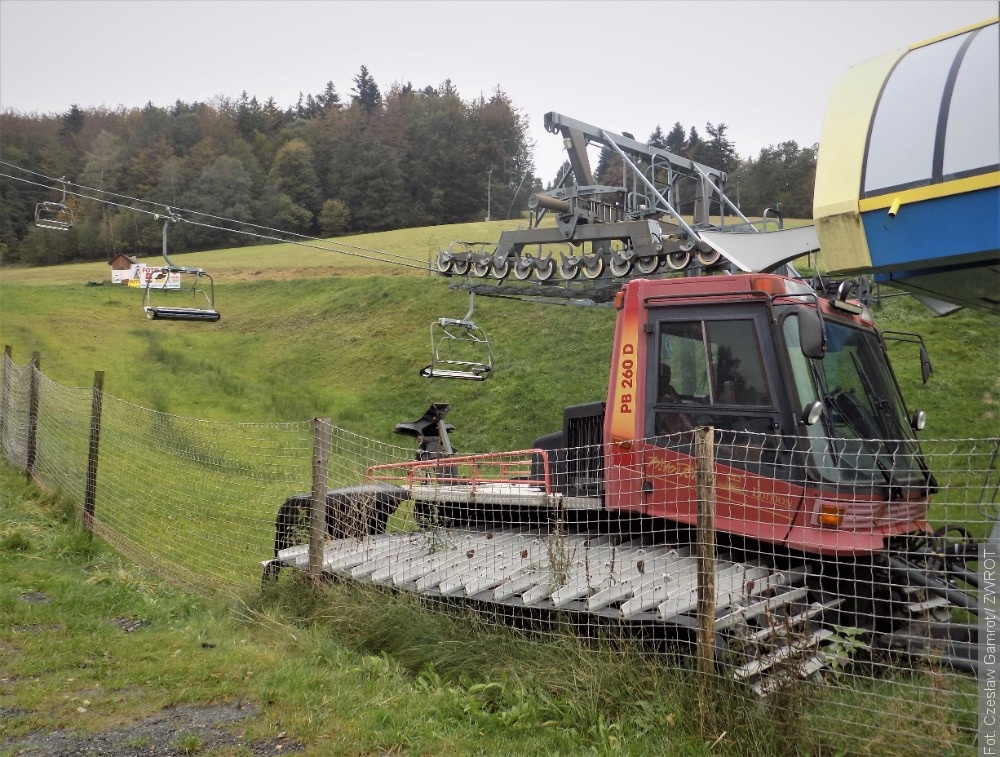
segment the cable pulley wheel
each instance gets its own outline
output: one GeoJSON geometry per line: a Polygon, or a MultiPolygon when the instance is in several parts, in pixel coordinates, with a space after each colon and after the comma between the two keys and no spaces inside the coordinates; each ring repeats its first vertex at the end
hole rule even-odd
{"type": "Polygon", "coordinates": [[[559,266],[559,272],[562,279],[567,280],[574,280],[579,276],[581,267],[579,259],[573,260],[567,258],[563,258],[559,266]]]}
{"type": "Polygon", "coordinates": [[[654,255],[655,256],[640,256],[635,261],[635,269],[644,275],[649,275],[655,272],[659,267],[661,262],[659,257],[654,255]]]}
{"type": "Polygon", "coordinates": [[[511,268],[511,262],[509,256],[498,263],[495,259],[493,262],[493,275],[496,279],[503,280],[509,275],[511,268]]]}
{"type": "Polygon", "coordinates": [[[682,251],[684,252],[675,252],[669,253],[666,257],[666,261],[667,265],[671,270],[678,271],[685,269],[690,264],[692,256],[690,252],[682,251]]]}
{"type": "Polygon", "coordinates": [[[717,250],[703,251],[698,249],[695,253],[695,257],[702,266],[708,267],[716,264],[721,258],[721,254],[717,250]]]}
{"type": "Polygon", "coordinates": [[[584,255],[580,268],[585,278],[593,280],[598,278],[603,274],[605,266],[604,258],[597,254],[593,255],[584,255]]]}
{"type": "Polygon", "coordinates": [[[554,259],[550,256],[536,259],[535,268],[535,272],[536,278],[540,281],[547,281],[551,279],[555,273],[556,269],[556,264],[554,259]]]}
{"type": "Polygon", "coordinates": [[[516,259],[513,268],[513,273],[515,278],[522,281],[530,278],[532,271],[535,266],[535,260],[530,256],[521,256],[516,259]]]}
{"type": "Polygon", "coordinates": [[[633,258],[621,258],[613,255],[608,267],[613,277],[626,277],[632,272],[633,266],[633,258]]]}
{"type": "Polygon", "coordinates": [[[450,254],[442,250],[439,250],[436,263],[437,270],[442,273],[450,273],[453,269],[453,263],[454,261],[450,254]]]}

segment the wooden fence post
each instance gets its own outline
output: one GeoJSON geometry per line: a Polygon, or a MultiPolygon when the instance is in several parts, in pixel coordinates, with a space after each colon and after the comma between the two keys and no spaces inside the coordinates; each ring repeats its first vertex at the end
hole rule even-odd
{"type": "Polygon", "coordinates": [[[94,376],[94,380],[90,426],[87,469],[83,510],[83,521],[85,529],[91,532],[95,508],[96,488],[101,423],[104,371],[97,371],[94,376]]]}
{"type": "Polygon", "coordinates": [[[8,374],[8,370],[11,363],[12,349],[11,345],[5,345],[4,350],[2,377],[2,390],[0,390],[0,457],[6,458],[6,449],[5,444],[7,419],[9,411],[9,404],[10,378],[8,374]]]}
{"type": "Polygon", "coordinates": [[[331,424],[329,419],[313,419],[312,502],[310,524],[309,557],[309,574],[315,581],[321,577],[323,564],[323,547],[326,531],[326,497],[328,489],[328,468],[331,440],[331,424]]]}
{"type": "Polygon", "coordinates": [[[702,725],[710,728],[712,723],[713,682],[715,674],[715,651],[714,628],[716,607],[715,514],[715,497],[713,427],[701,427],[695,430],[695,455],[697,499],[697,613],[698,623],[697,640],[701,698],[700,703],[702,725]]]}
{"type": "Polygon", "coordinates": [[[40,370],[40,353],[36,351],[32,355],[29,378],[28,430],[26,456],[26,481],[30,483],[33,477],[33,470],[36,459],[36,447],[38,422],[39,386],[38,374],[40,370]]]}

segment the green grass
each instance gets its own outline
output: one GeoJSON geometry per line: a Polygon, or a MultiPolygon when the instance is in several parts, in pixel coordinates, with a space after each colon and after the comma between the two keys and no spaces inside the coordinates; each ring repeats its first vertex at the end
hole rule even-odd
{"type": "Polygon", "coordinates": [[[431,401],[452,402],[452,421],[462,431],[458,441],[466,449],[487,449],[490,443],[522,446],[560,425],[563,405],[605,398],[613,314],[605,309],[565,308],[477,297],[475,317],[494,344],[496,378],[487,382],[429,382],[417,374],[430,358],[429,324],[442,316],[463,317],[468,297],[451,291],[443,280],[405,276],[258,282],[219,285],[217,298],[224,318],[217,324],[149,322],[141,311],[138,292],[122,288],[4,283],[0,314],[0,340],[13,346],[14,361],[23,364],[39,350],[42,369],[52,380],[68,386],[90,386],[95,370],[105,371],[105,393],[154,410],[210,420],[281,422],[327,417],[353,431],[389,441],[395,422],[418,417],[431,401]]]}
{"type": "MultiPolygon", "coordinates": [[[[954,678],[921,673],[915,678],[826,687],[787,712],[749,706],[737,696],[723,702],[714,731],[701,730],[694,685],[685,670],[642,657],[635,651],[586,651],[567,636],[529,641],[469,618],[427,613],[419,605],[341,586],[318,589],[288,577],[272,592],[209,603],[165,587],[72,527],[73,513],[61,501],[21,488],[8,468],[2,483],[10,504],[0,509],[0,670],[14,682],[0,687],[0,708],[18,706],[14,733],[71,725],[90,731],[176,704],[246,698],[265,708],[247,732],[263,738],[285,730],[317,753],[655,753],[700,754],[726,731],[712,752],[775,755],[797,742],[805,753],[922,753],[969,741],[971,694],[954,678]],[[150,619],[150,627],[126,635],[107,620],[134,617],[150,619]],[[53,598],[49,603],[27,604],[20,595],[37,591],[53,598]],[[840,734],[837,719],[858,725],[840,734]],[[94,699],[97,682],[111,695],[94,699]]],[[[605,398],[614,313],[607,309],[557,307],[477,297],[475,318],[494,342],[497,370],[488,382],[428,382],[417,375],[429,356],[428,324],[441,316],[463,316],[468,302],[437,277],[376,274],[377,265],[328,253],[275,246],[181,256],[217,274],[218,325],[147,321],[138,290],[84,284],[108,276],[104,264],[0,271],[0,343],[12,345],[16,364],[40,350],[43,373],[58,385],[46,395],[39,445],[62,444],[67,451],[44,472],[77,504],[81,501],[90,392],[94,370],[106,372],[101,466],[97,515],[116,532],[122,554],[147,551],[226,586],[256,584],[260,560],[270,555],[273,514],[286,495],[309,488],[309,418],[326,417],[349,431],[390,443],[406,442],[391,432],[396,422],[415,419],[431,401],[450,402],[460,451],[515,449],[561,426],[563,406],[605,398]]],[[[909,298],[891,298],[873,312],[879,327],[923,333],[935,363],[934,377],[923,387],[913,345],[889,347],[910,408],[930,413],[924,439],[1000,436],[997,320],[971,311],[936,320],[909,298]]],[[[365,246],[402,250],[419,261],[450,238],[495,238],[496,228],[480,224],[458,229],[409,230],[360,240],[365,246]]],[[[192,739],[176,749],[200,750],[192,739]]]]}
{"type": "MultiPolygon", "coordinates": [[[[430,401],[450,401],[457,443],[467,451],[529,445],[536,436],[559,428],[563,406],[605,398],[614,313],[605,309],[562,307],[478,297],[474,318],[494,342],[496,370],[488,382],[428,382],[417,373],[429,360],[429,324],[441,316],[461,317],[467,308],[466,295],[449,290],[443,279],[414,276],[333,275],[292,280],[233,281],[220,275],[216,300],[224,318],[217,324],[148,322],[141,310],[139,291],[118,287],[85,287],[84,276],[69,284],[75,266],[18,271],[23,276],[35,271],[37,281],[0,279],[0,343],[12,346],[15,361],[22,364],[39,350],[44,371],[53,381],[70,386],[90,386],[94,371],[104,370],[107,394],[159,411],[205,419],[251,422],[300,421],[323,416],[352,431],[389,441],[396,421],[418,416],[430,401]],[[51,281],[52,272],[60,272],[63,282],[51,281]]],[[[924,438],[981,438],[1000,435],[1000,344],[995,338],[997,318],[967,311],[938,320],[907,297],[887,299],[874,313],[879,327],[923,333],[936,368],[929,384],[921,386],[917,350],[907,343],[889,346],[910,409],[924,408],[930,415],[924,438]]],[[[267,248],[244,248],[246,259],[271,253],[267,248]]]]}
{"type": "MultiPolygon", "coordinates": [[[[197,600],[125,561],[77,527],[73,506],[24,483],[23,474],[0,464],[0,713],[0,754],[14,754],[21,738],[58,729],[81,736],[133,724],[170,707],[206,707],[235,702],[252,708],[253,715],[232,728],[228,745],[215,747],[201,730],[180,727],[172,743],[180,753],[243,755],[263,743],[294,745],[308,755],[386,753],[432,755],[620,754],[739,755],[962,753],[973,739],[974,683],[928,671],[849,685],[808,686],[762,703],[719,681],[708,724],[698,709],[699,688],[692,672],[662,656],[648,657],[634,646],[588,647],[558,631],[537,638],[490,625],[486,619],[463,612],[428,613],[420,602],[349,584],[313,586],[303,576],[287,575],[264,592],[197,600]],[[865,714],[858,727],[845,731],[841,721],[857,722],[865,714]]],[[[142,731],[125,729],[122,746],[139,750],[150,743],[142,731]]]]}

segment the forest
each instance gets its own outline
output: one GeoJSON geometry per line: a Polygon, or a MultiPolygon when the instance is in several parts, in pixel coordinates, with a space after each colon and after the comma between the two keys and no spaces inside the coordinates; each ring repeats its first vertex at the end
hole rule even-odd
{"type": "MultiPolygon", "coordinates": [[[[0,264],[41,265],[158,253],[160,242],[159,226],[151,214],[131,212],[129,207],[167,206],[201,223],[178,224],[171,235],[171,251],[193,251],[261,243],[261,237],[294,234],[318,237],[483,220],[493,210],[493,219],[523,215],[531,192],[554,186],[560,178],[536,176],[527,117],[499,87],[490,95],[464,100],[449,79],[435,87],[395,83],[383,91],[363,64],[345,97],[329,82],[322,93],[303,95],[289,108],[246,94],[160,108],[151,102],[142,108],[72,107],[62,114],[22,113],[8,108],[0,114],[0,264]],[[49,234],[33,224],[37,203],[62,201],[73,213],[73,227],[68,234],[49,234]]],[[[704,133],[676,122],[666,133],[658,126],[647,142],[729,173],[727,194],[752,216],[774,206],[786,217],[810,218],[817,147],[786,141],[762,149],[757,157],[740,157],[724,123],[706,124],[704,133]]],[[[596,175],[602,185],[620,182],[620,159],[606,152],[599,158],[596,175]]]]}

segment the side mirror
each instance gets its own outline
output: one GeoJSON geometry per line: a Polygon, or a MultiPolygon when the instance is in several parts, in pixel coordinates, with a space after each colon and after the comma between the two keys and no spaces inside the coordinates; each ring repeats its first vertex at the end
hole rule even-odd
{"type": "Polygon", "coordinates": [[[922,382],[926,384],[933,370],[927,349],[921,336],[910,332],[885,331],[881,334],[883,341],[883,345],[886,340],[900,341],[919,344],[919,355],[921,367],[922,382]]]}
{"type": "Polygon", "coordinates": [[[920,347],[920,352],[921,372],[923,384],[926,384],[933,370],[928,351],[921,340],[920,347]]]}
{"type": "Polygon", "coordinates": [[[914,413],[910,421],[911,428],[915,431],[919,431],[923,430],[926,424],[926,411],[920,410],[914,413]]]}
{"type": "Polygon", "coordinates": [[[818,312],[810,308],[803,308],[798,311],[798,321],[800,348],[803,355],[808,358],[821,359],[825,356],[825,341],[821,319],[818,312]]]}
{"type": "Polygon", "coordinates": [[[825,409],[823,403],[819,400],[813,400],[804,407],[800,416],[800,423],[806,426],[810,426],[816,423],[825,409]]]}

